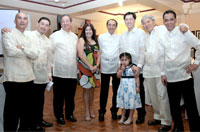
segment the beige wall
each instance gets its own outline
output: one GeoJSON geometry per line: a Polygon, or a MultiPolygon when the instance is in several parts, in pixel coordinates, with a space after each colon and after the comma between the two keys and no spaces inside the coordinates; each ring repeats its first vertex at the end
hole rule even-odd
{"type": "Polygon", "coordinates": [[[200,30],[200,14],[190,14],[192,15],[187,15],[185,16],[185,20],[186,24],[188,24],[190,28],[190,30],[200,30]]]}

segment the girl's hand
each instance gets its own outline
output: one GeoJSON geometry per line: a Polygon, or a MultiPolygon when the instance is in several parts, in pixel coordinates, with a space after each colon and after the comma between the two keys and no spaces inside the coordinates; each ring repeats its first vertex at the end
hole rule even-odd
{"type": "Polygon", "coordinates": [[[95,73],[98,67],[95,65],[96,66],[91,66],[90,69],[92,73],[95,73]]]}
{"type": "Polygon", "coordinates": [[[137,87],[136,90],[137,93],[140,93],[140,88],[137,87]]]}
{"type": "Polygon", "coordinates": [[[121,69],[123,71],[124,71],[126,67],[125,66],[121,64],[120,70],[121,69]]]}

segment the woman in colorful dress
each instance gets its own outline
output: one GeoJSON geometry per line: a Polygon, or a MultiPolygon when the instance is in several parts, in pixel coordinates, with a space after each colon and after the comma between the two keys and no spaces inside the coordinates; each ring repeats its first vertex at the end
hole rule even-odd
{"type": "Polygon", "coordinates": [[[78,42],[77,47],[78,51],[78,55],[79,59],[78,58],[79,77],[80,81],[79,79],[80,84],[83,88],[83,96],[85,107],[85,120],[89,121],[90,119],[95,117],[92,106],[93,105],[94,93],[94,88],[98,87],[100,86],[99,67],[100,62],[99,47],[96,37],[95,29],[94,28],[92,24],[85,24],[82,31],[81,36],[78,42]]]}

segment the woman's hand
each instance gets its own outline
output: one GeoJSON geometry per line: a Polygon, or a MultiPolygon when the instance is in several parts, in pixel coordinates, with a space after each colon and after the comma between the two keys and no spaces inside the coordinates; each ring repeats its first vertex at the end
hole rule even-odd
{"type": "Polygon", "coordinates": [[[96,64],[95,66],[91,66],[90,69],[92,73],[95,73],[96,72],[98,67],[97,66],[96,64]]]}

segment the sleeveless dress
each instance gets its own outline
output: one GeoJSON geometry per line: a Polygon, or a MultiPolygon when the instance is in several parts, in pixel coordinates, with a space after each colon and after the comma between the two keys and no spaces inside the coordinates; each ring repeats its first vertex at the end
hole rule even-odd
{"type": "MultiPolygon", "coordinates": [[[[99,69],[94,73],[92,73],[87,65],[79,58],[78,60],[79,76],[79,82],[82,87],[87,89],[91,88],[100,87],[100,82],[99,69]]],[[[87,47],[86,49],[86,45],[84,45],[84,54],[87,60],[92,66],[96,65],[97,61],[97,59],[99,48],[97,44],[93,44],[95,45],[89,45],[88,49],[87,47]]]]}
{"type": "Polygon", "coordinates": [[[134,74],[131,68],[133,66],[130,66],[126,67],[123,73],[122,74],[122,75],[119,87],[117,93],[117,107],[124,109],[134,109],[142,107],[141,102],[140,96],[139,93],[136,92],[136,84],[134,76],[134,74]]]}

